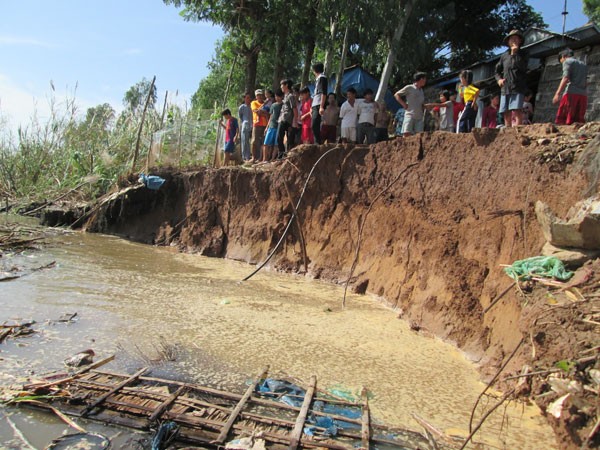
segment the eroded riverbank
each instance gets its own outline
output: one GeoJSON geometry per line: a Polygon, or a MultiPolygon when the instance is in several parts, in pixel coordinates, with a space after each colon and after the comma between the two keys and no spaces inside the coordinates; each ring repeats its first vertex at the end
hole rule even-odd
{"type": "MultiPolygon", "coordinates": [[[[62,359],[85,348],[92,348],[101,354],[118,353],[112,367],[132,371],[154,357],[164,341],[175,351],[175,360],[154,365],[153,372],[226,388],[237,388],[267,364],[277,370],[304,380],[317,373],[321,387],[340,386],[355,391],[365,384],[372,393],[373,416],[397,426],[419,429],[410,415],[415,412],[443,429],[465,435],[471,406],[483,387],[475,367],[455,348],[436,339],[419,335],[375,299],[367,296],[350,296],[345,310],[341,309],[342,290],[338,286],[269,272],[262,273],[247,283],[237,283],[252,269],[245,264],[225,260],[204,258],[131,243],[112,237],[84,234],[75,234],[60,238],[42,252],[29,257],[56,261],[56,267],[4,284],[1,295],[4,314],[8,317],[29,317],[38,321],[38,334],[27,338],[9,341],[0,348],[5,380],[16,381],[25,366],[37,374],[62,368],[62,359]],[[45,323],[50,319],[75,310],[80,319],[72,324],[45,323]]],[[[499,415],[488,422],[479,440],[508,448],[554,448],[553,435],[535,409],[516,406],[508,411],[508,427],[499,415]]],[[[11,429],[0,426],[0,431],[6,440],[11,429]]],[[[25,432],[37,432],[33,427],[25,432]]]]}

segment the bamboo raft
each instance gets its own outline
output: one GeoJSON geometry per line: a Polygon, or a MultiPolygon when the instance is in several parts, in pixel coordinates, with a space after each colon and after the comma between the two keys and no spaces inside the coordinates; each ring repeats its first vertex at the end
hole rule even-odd
{"type": "Polygon", "coordinates": [[[264,440],[267,449],[309,449],[314,448],[344,450],[360,448],[368,449],[375,445],[379,448],[400,448],[411,449],[428,447],[425,436],[411,431],[394,429],[371,423],[366,389],[362,390],[361,401],[354,403],[318,391],[316,375],[312,377],[303,397],[297,395],[298,408],[276,400],[283,394],[275,392],[257,392],[257,387],[267,376],[267,367],[242,394],[234,393],[194,384],[145,376],[148,370],[144,368],[132,375],[100,370],[92,366],[78,372],[73,376],[43,384],[33,384],[25,387],[38,393],[50,391],[56,394],[41,402],[35,402],[35,406],[58,410],[65,414],[149,432],[165,421],[175,422],[179,427],[177,442],[202,446],[206,448],[220,448],[232,440],[248,437],[264,440]],[[328,435],[326,428],[310,425],[310,436],[304,432],[310,418],[327,417],[338,424],[335,437],[328,435]],[[354,418],[324,412],[325,406],[355,410],[354,418]]]}

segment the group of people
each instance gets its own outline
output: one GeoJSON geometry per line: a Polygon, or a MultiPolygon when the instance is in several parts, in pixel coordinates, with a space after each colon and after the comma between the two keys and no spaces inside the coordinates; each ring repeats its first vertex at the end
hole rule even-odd
{"type": "MultiPolygon", "coordinates": [[[[363,99],[357,99],[357,91],[353,88],[347,89],[345,101],[339,108],[335,94],[328,92],[328,82],[322,62],[312,65],[316,85],[312,96],[308,87],[294,88],[291,79],[282,80],[276,93],[256,89],[254,100],[249,92],[245,94],[244,101],[238,109],[239,124],[228,108],[221,113],[225,120],[225,163],[231,162],[235,141],[240,137],[242,158],[246,162],[264,162],[281,158],[298,143],[375,143],[387,139],[390,116],[384,102],[375,102],[372,90],[366,88],[363,99]],[[339,123],[340,136],[336,135],[339,123]]],[[[442,91],[439,95],[439,102],[426,103],[423,89],[427,83],[427,75],[422,72],[415,73],[413,83],[397,91],[394,96],[401,107],[395,117],[396,135],[405,136],[425,131],[425,111],[431,111],[437,122],[436,130],[464,133],[469,132],[475,127],[480,89],[473,84],[473,72],[464,69],[459,75],[460,83],[456,92],[442,91]]],[[[480,113],[482,127],[514,126],[531,123],[533,115],[532,95],[527,86],[528,55],[523,49],[524,37],[520,31],[512,30],[504,40],[509,50],[502,55],[495,68],[495,79],[500,90],[487,98],[487,104],[480,113]]],[[[587,66],[575,57],[572,49],[565,49],[558,54],[563,71],[562,78],[553,100],[559,106],[555,121],[558,125],[584,122],[587,105],[587,66]]]]}
{"type": "Polygon", "coordinates": [[[358,99],[356,90],[352,87],[346,92],[347,100],[339,107],[335,93],[328,93],[328,80],[324,73],[323,63],[316,63],[312,67],[315,78],[315,87],[312,96],[308,87],[295,87],[290,79],[281,80],[280,88],[274,93],[269,90],[256,89],[254,100],[249,92],[244,95],[244,100],[238,109],[239,123],[228,108],[221,113],[226,122],[221,124],[225,129],[225,163],[231,162],[235,140],[240,140],[242,161],[250,163],[265,162],[282,158],[290,149],[299,144],[348,142],[372,144],[388,138],[388,126],[390,116],[383,102],[375,103],[373,91],[369,89],[365,90],[363,99],[358,99]],[[341,129],[338,137],[338,125],[341,129]]]}
{"type": "MultiPolygon", "coordinates": [[[[407,135],[423,131],[425,111],[431,110],[438,124],[436,129],[453,132],[470,132],[475,126],[478,110],[479,89],[473,84],[473,73],[469,70],[463,70],[459,76],[460,82],[458,92],[442,91],[440,95],[440,101],[436,103],[425,103],[423,88],[427,82],[425,73],[415,74],[413,83],[396,92],[395,97],[404,108],[397,113],[396,123],[403,126],[396,134],[407,135]]],[[[495,68],[495,79],[500,90],[490,95],[486,100],[486,105],[481,113],[481,126],[493,128],[501,126],[508,127],[532,123],[533,117],[532,94],[527,85],[528,55],[522,48],[525,36],[518,30],[512,30],[504,40],[509,50],[502,55],[495,68]]],[[[577,122],[584,122],[587,105],[587,67],[583,62],[575,58],[572,49],[565,49],[559,53],[559,60],[563,69],[561,81],[553,99],[554,104],[560,103],[555,120],[556,124],[571,124],[577,122]]]]}

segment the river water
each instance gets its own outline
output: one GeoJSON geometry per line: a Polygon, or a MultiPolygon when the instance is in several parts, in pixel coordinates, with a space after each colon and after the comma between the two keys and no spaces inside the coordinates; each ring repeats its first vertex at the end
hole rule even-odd
{"type": "MultiPolygon", "coordinates": [[[[363,385],[370,389],[372,418],[396,426],[420,430],[412,416],[414,412],[443,430],[466,436],[471,407],[484,386],[473,364],[456,348],[435,338],[419,335],[373,296],[349,296],[345,310],[341,308],[343,290],[337,285],[266,271],[243,283],[238,282],[254,268],[242,263],[178,253],[171,249],[146,246],[103,235],[73,233],[50,239],[42,251],[29,251],[14,257],[14,263],[40,267],[54,260],[57,265],[0,285],[1,320],[24,318],[36,320],[34,336],[8,340],[0,346],[1,384],[17,383],[26,377],[64,369],[62,359],[91,347],[97,354],[96,360],[114,353],[117,357],[105,369],[132,372],[140,367],[150,365],[153,376],[169,377],[243,392],[246,383],[269,364],[271,374],[281,373],[305,380],[316,374],[320,388],[334,388],[357,393],[363,385]],[[78,320],[72,323],[55,322],[62,314],[76,312],[78,320]]],[[[488,420],[476,440],[485,444],[482,448],[555,448],[551,430],[534,406],[511,405],[488,420]]],[[[0,440],[6,448],[20,448],[15,428],[36,448],[42,448],[68,428],[49,414],[0,408],[0,440]]],[[[131,433],[106,429],[99,425],[82,421],[85,427],[113,437],[116,448],[125,448],[131,433]]]]}

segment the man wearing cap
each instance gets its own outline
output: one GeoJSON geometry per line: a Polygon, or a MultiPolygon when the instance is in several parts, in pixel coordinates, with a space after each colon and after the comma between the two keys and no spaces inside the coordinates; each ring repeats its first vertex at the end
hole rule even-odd
{"type": "Polygon", "coordinates": [[[521,125],[523,121],[523,106],[525,94],[527,90],[527,82],[526,78],[528,63],[528,54],[521,48],[524,41],[524,35],[518,30],[512,30],[504,40],[509,49],[506,53],[502,54],[495,68],[495,77],[499,86],[501,87],[500,112],[504,118],[505,126],[510,127],[512,124],[517,125],[521,125]]]}
{"type": "Polygon", "coordinates": [[[558,124],[584,123],[587,106],[587,68],[586,64],[579,60],[574,58],[574,54],[573,50],[566,48],[559,53],[559,61],[562,65],[563,71],[562,79],[553,99],[554,104],[560,103],[555,122],[558,124]],[[561,99],[560,93],[564,91],[561,99]]]}
{"type": "Polygon", "coordinates": [[[256,161],[257,162],[261,160],[261,151],[266,127],[268,123],[268,112],[262,109],[265,99],[263,89],[257,89],[255,92],[256,99],[251,102],[251,106],[253,118],[252,156],[252,162],[256,161]]]}

